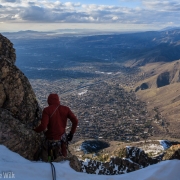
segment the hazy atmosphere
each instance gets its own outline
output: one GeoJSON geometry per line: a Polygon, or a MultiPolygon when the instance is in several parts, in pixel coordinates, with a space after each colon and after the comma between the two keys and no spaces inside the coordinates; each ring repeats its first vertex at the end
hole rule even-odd
{"type": "Polygon", "coordinates": [[[59,29],[85,29],[108,30],[120,31],[141,30],[156,30],[161,29],[168,26],[179,26],[179,16],[180,2],[177,0],[154,0],[150,1],[146,0],[110,0],[112,1],[106,0],[88,0],[84,1],[80,0],[72,0],[68,1],[62,0],[61,1],[49,0],[0,0],[0,32],[7,32],[23,30],[36,30],[45,31],[59,29]]]}

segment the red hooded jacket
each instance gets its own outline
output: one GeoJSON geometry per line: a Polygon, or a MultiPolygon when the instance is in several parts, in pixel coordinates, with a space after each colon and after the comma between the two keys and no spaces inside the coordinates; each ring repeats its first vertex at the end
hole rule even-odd
{"type": "Polygon", "coordinates": [[[65,131],[67,123],[67,119],[70,119],[71,123],[72,121],[71,133],[74,134],[78,123],[78,119],[76,117],[71,111],[68,107],[60,105],[60,103],[59,98],[57,94],[50,94],[48,98],[48,102],[49,106],[43,109],[41,124],[36,128],[35,127],[35,131],[39,133],[40,132],[44,131],[47,127],[47,131],[45,133],[47,139],[50,140],[60,140],[62,135],[66,132],[65,131]]]}

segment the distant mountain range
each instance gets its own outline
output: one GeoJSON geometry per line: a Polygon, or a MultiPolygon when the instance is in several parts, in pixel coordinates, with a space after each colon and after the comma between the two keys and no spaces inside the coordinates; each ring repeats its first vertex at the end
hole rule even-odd
{"type": "Polygon", "coordinates": [[[178,26],[169,26],[164,28],[160,31],[162,31],[173,30],[180,29],[180,27],[178,26]]]}
{"type": "Polygon", "coordinates": [[[26,31],[21,31],[14,33],[2,33],[10,39],[15,39],[20,41],[22,39],[26,39],[30,40],[34,39],[49,39],[54,40],[54,44],[55,43],[63,38],[67,37],[66,47],[62,48],[70,48],[77,52],[79,56],[96,56],[101,59],[107,59],[113,61],[121,62],[125,62],[130,60],[134,63],[131,64],[134,66],[144,65],[150,62],[169,62],[180,59],[180,29],[176,27],[171,27],[170,31],[168,26],[167,30],[161,31],[154,31],[131,33],[123,33],[119,34],[117,33],[113,33],[96,35],[102,33],[97,31],[95,36],[95,32],[90,30],[83,33],[80,30],[76,32],[72,30],[68,32],[62,30],[58,30],[55,32],[48,32],[26,31]],[[69,40],[68,36],[71,36],[71,39],[69,40]],[[104,54],[104,56],[101,55],[104,54]]]}

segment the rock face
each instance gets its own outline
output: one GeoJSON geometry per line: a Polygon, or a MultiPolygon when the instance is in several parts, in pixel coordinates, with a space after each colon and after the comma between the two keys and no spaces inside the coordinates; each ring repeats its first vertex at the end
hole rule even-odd
{"type": "Polygon", "coordinates": [[[178,159],[180,160],[180,144],[176,144],[178,145],[172,145],[166,152],[165,157],[164,155],[163,160],[167,160],[178,159]]]}
{"type": "Polygon", "coordinates": [[[28,80],[24,74],[14,65],[15,61],[15,57],[16,57],[14,53],[15,51],[13,47],[11,42],[6,38],[1,35],[0,36],[0,97],[0,108],[6,109],[12,113],[14,117],[18,119],[23,123],[31,125],[36,119],[40,118],[40,109],[34,93],[28,80]]]}
{"type": "Polygon", "coordinates": [[[126,158],[130,159],[131,161],[140,165],[140,167],[142,167],[143,168],[153,164],[155,164],[161,161],[163,157],[164,154],[162,154],[158,156],[153,158],[149,157],[148,156],[144,151],[136,147],[127,147],[126,150],[126,158]]]}
{"type": "Polygon", "coordinates": [[[148,83],[143,83],[135,89],[135,93],[136,92],[139,90],[145,90],[149,88],[148,83]]]}
{"type": "Polygon", "coordinates": [[[40,119],[41,115],[41,110],[36,99],[36,97],[28,80],[26,77],[14,64],[16,59],[15,50],[12,43],[8,39],[4,37],[0,34],[0,143],[5,145],[12,150],[17,152],[28,159],[32,159],[32,152],[34,152],[35,147],[34,143],[39,141],[37,136],[33,131],[32,133],[32,128],[37,125],[40,119]]]}
{"type": "Polygon", "coordinates": [[[122,174],[134,171],[140,169],[140,165],[136,164],[137,163],[132,162],[128,159],[122,159],[117,157],[115,158],[111,158],[110,162],[105,162],[107,163],[100,162],[93,160],[85,159],[85,161],[81,161],[82,166],[81,167],[81,171],[90,174],[108,175],[113,175],[122,174]]]}
{"type": "Polygon", "coordinates": [[[33,160],[33,157],[35,152],[39,145],[40,140],[40,136],[38,135],[33,131],[29,128],[28,128],[26,124],[21,123],[19,119],[14,118],[12,113],[7,110],[0,108],[0,144],[2,144],[9,148],[11,150],[18,153],[22,156],[30,160],[33,160]]]}
{"type": "Polygon", "coordinates": [[[168,72],[164,72],[160,74],[157,78],[157,86],[158,88],[161,87],[165,86],[170,84],[170,73],[168,72]]]}
{"type": "Polygon", "coordinates": [[[14,50],[13,45],[10,41],[10,40],[0,34],[0,59],[8,59],[8,61],[9,61],[13,64],[14,64],[16,59],[15,48],[14,50]]]}
{"type": "Polygon", "coordinates": [[[116,157],[112,157],[110,160],[110,162],[105,162],[105,163],[87,159],[85,161],[81,161],[81,171],[84,172],[91,174],[98,174],[109,175],[122,174],[130,172],[146,167],[150,165],[155,164],[161,161],[163,157],[163,155],[153,158],[148,157],[143,150],[140,149],[135,147],[128,147],[124,149],[123,149],[121,153],[122,154],[126,156],[123,158],[116,157]]]}

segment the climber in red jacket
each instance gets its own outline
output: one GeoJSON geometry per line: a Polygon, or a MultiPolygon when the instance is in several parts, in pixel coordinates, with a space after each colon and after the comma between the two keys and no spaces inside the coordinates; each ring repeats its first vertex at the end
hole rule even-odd
{"type": "MultiPolygon", "coordinates": [[[[70,120],[72,123],[71,131],[70,132],[67,136],[67,140],[70,141],[72,140],[73,136],[74,132],[75,133],[78,122],[78,120],[74,114],[72,112],[69,107],[64,106],[60,104],[60,102],[59,98],[57,94],[50,94],[48,98],[48,102],[49,106],[45,108],[44,109],[42,115],[41,124],[33,130],[39,133],[43,131],[48,141],[53,142],[62,141],[66,132],[65,130],[66,128],[67,123],[67,119],[71,119],[70,120]]],[[[66,144],[67,143],[63,142],[61,144],[61,152],[64,157],[68,156],[67,155],[66,144]]]]}

